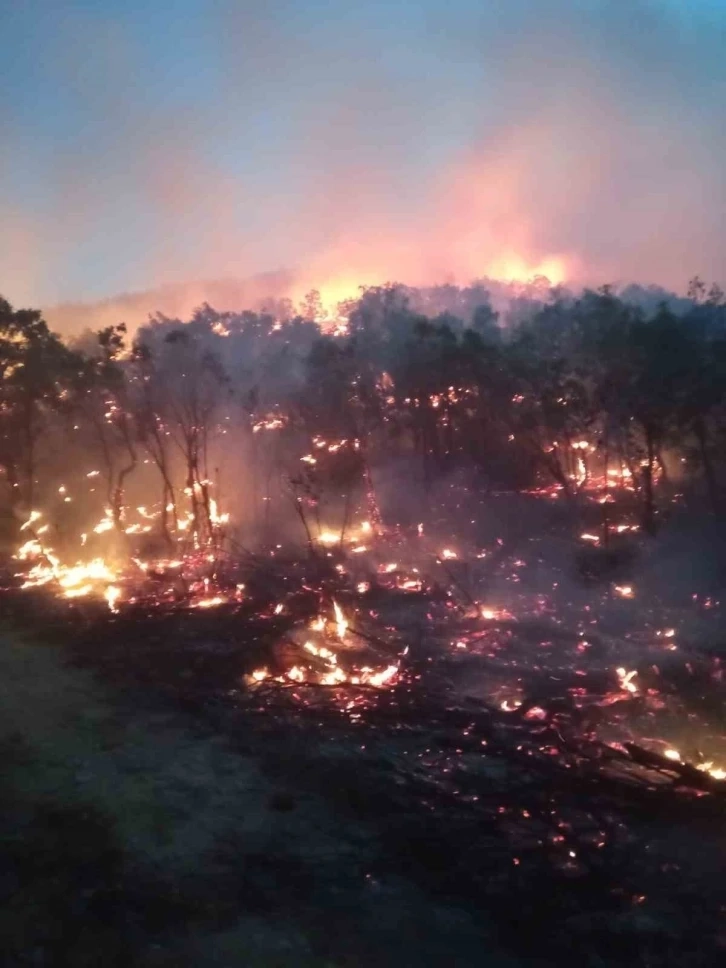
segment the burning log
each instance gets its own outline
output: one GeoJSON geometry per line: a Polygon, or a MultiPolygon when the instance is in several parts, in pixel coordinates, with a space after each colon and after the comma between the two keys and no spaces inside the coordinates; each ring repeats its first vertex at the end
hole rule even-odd
{"type": "Polygon", "coordinates": [[[632,760],[638,764],[673,778],[674,785],[682,785],[706,792],[711,794],[726,795],[726,775],[721,776],[722,771],[718,771],[719,775],[714,777],[707,767],[698,767],[686,762],[680,762],[680,754],[660,754],[632,742],[624,742],[624,746],[632,760]]]}

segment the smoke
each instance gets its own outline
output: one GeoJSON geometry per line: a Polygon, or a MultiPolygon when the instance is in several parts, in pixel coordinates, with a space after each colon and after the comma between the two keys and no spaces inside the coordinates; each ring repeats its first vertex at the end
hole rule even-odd
{"type": "Polygon", "coordinates": [[[0,250],[0,290],[14,302],[48,306],[51,322],[67,331],[122,319],[137,325],[153,310],[184,315],[205,298],[234,309],[263,295],[259,276],[273,295],[300,295],[314,285],[331,301],[354,293],[358,284],[395,280],[417,285],[479,277],[526,278],[539,272],[575,284],[640,281],[682,290],[690,275],[726,280],[722,106],[726,84],[723,46],[726,15],[704,2],[682,5],[673,0],[515,0],[487,4],[375,2],[331,8],[314,1],[268,5],[190,0],[176,18],[161,17],[136,0],[120,8],[62,3],[6,6],[0,25],[15,42],[8,65],[11,82],[0,99],[3,244],[0,250]]]}
{"type": "Polygon", "coordinates": [[[124,294],[93,302],[71,302],[51,307],[46,314],[53,327],[62,333],[77,335],[85,331],[117,324],[123,320],[133,331],[147,322],[150,315],[159,312],[172,319],[187,320],[194,310],[206,302],[222,311],[262,305],[271,299],[284,297],[292,287],[292,275],[281,271],[276,273],[266,273],[244,279],[200,279],[183,283],[162,285],[145,291],[124,294]]]}

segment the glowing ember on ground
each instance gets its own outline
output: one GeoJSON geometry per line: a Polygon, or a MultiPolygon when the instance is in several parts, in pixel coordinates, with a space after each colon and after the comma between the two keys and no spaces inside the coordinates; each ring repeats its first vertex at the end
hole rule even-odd
{"type": "Polygon", "coordinates": [[[333,608],[335,616],[336,629],[338,637],[341,641],[344,639],[348,628],[348,622],[342,610],[336,601],[333,601],[333,608]]]}
{"type": "Polygon", "coordinates": [[[118,612],[117,604],[121,596],[121,590],[115,586],[110,586],[106,589],[105,598],[110,610],[113,612],[118,612]]]}
{"type": "Polygon", "coordinates": [[[508,700],[503,700],[500,704],[501,710],[507,712],[511,712],[515,711],[522,705],[521,701],[517,700],[510,701],[508,700]]]}
{"type": "Polygon", "coordinates": [[[498,609],[490,607],[481,607],[479,615],[484,619],[491,621],[507,619],[511,618],[511,615],[503,609],[498,609]]]}
{"type": "Polygon", "coordinates": [[[227,599],[221,596],[215,596],[210,598],[202,599],[192,603],[194,608],[212,608],[226,603],[227,599]]]}
{"type": "Polygon", "coordinates": [[[726,779],[726,770],[714,767],[713,762],[708,762],[706,763],[698,764],[697,768],[702,771],[708,773],[710,777],[716,780],[721,781],[726,779]]]}
{"type": "Polygon", "coordinates": [[[616,671],[619,681],[621,689],[635,695],[638,691],[637,685],[632,681],[637,674],[637,670],[628,671],[623,667],[619,667],[616,671]]]}
{"type": "Polygon", "coordinates": [[[361,681],[377,687],[381,687],[392,682],[398,671],[397,665],[390,665],[383,670],[376,673],[369,669],[365,669],[361,670],[361,681]]]}

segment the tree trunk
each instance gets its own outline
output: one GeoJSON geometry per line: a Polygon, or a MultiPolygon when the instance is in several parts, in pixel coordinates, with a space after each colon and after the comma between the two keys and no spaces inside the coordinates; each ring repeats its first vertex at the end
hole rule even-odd
{"type": "Polygon", "coordinates": [[[647,534],[654,535],[656,531],[654,485],[653,473],[656,455],[653,429],[647,426],[645,430],[646,450],[646,464],[643,470],[643,510],[642,525],[644,530],[647,534]]]}
{"type": "Polygon", "coordinates": [[[344,542],[351,515],[353,489],[351,484],[346,491],[344,503],[344,511],[339,540],[339,544],[342,546],[344,542]]]}
{"type": "Polygon", "coordinates": [[[26,406],[26,410],[24,422],[25,448],[25,470],[26,484],[25,493],[23,497],[28,508],[32,510],[34,499],[35,445],[33,404],[31,400],[26,406]]]}
{"type": "Polygon", "coordinates": [[[721,505],[719,489],[712,460],[708,447],[707,432],[705,422],[702,417],[695,422],[694,430],[698,443],[700,457],[707,486],[709,498],[714,515],[721,516],[721,505]]]}
{"type": "Polygon", "coordinates": [[[293,499],[295,508],[301,521],[302,525],[304,529],[309,550],[312,557],[317,557],[316,551],[309,525],[304,511],[302,498],[296,495],[293,499]]]}
{"type": "Polygon", "coordinates": [[[169,505],[174,506],[173,493],[166,477],[163,477],[162,507],[161,510],[161,529],[162,537],[170,552],[174,544],[173,543],[169,527],[169,513],[168,509],[169,505]]]}

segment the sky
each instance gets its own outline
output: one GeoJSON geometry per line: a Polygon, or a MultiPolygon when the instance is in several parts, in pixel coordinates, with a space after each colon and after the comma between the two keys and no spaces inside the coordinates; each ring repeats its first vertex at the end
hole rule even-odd
{"type": "Polygon", "coordinates": [[[94,302],[140,292],[145,305],[176,286],[198,302],[208,279],[246,279],[259,273],[288,269],[299,292],[315,285],[331,295],[345,295],[360,283],[466,281],[484,275],[525,278],[542,271],[556,281],[590,284],[637,281],[683,290],[692,274],[726,283],[726,0],[347,0],[175,0],[174,4],[132,0],[0,0],[1,71],[0,112],[0,292],[16,305],[94,302]]]}

